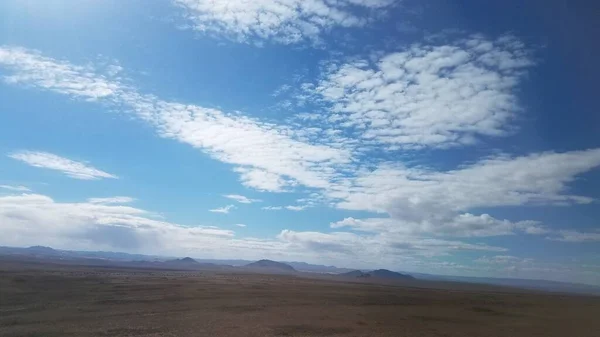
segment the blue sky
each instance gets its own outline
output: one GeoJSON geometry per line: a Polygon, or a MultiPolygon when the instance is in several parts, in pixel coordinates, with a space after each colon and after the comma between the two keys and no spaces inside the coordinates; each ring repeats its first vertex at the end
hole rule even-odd
{"type": "Polygon", "coordinates": [[[355,267],[462,275],[537,278],[600,284],[600,169],[599,104],[596,98],[599,48],[593,42],[599,27],[588,8],[554,3],[508,1],[494,4],[465,1],[321,0],[235,1],[178,0],[168,1],[8,1],[0,5],[0,244],[18,246],[41,244],[64,249],[107,250],[209,258],[267,258],[355,267]]]}

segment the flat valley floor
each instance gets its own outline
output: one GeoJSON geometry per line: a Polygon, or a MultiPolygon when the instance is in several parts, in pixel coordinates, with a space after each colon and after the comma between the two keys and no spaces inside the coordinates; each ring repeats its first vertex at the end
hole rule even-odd
{"type": "Polygon", "coordinates": [[[422,336],[509,336],[513,337],[554,336],[600,337],[600,298],[528,292],[498,288],[470,286],[420,287],[349,282],[302,277],[235,273],[165,271],[48,265],[0,261],[0,337],[28,336],[233,336],[422,336]]]}

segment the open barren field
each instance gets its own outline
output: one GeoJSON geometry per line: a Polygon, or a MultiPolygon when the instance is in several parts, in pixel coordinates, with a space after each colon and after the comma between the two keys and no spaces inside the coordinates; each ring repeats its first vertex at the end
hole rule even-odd
{"type": "Polygon", "coordinates": [[[29,336],[319,336],[514,336],[579,336],[597,336],[600,329],[600,298],[551,294],[518,292],[500,288],[439,287],[431,288],[340,281],[293,276],[205,272],[187,272],[41,265],[2,261],[0,265],[0,337],[29,336]]]}

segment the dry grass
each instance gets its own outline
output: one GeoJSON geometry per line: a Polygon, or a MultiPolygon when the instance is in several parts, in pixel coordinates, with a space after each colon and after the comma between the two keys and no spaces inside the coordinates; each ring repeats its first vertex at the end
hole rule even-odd
{"type": "Polygon", "coordinates": [[[600,298],[528,293],[512,293],[499,289],[477,290],[459,289],[430,289],[374,284],[349,283],[289,276],[203,272],[187,272],[96,269],[83,267],[41,266],[2,262],[0,266],[0,336],[8,337],[23,336],[240,336],[510,336],[597,336],[600,329],[600,298]]]}

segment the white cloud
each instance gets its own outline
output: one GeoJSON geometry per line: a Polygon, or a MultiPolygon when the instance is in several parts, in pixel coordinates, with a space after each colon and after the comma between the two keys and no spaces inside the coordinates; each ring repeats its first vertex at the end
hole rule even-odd
{"type": "Polygon", "coordinates": [[[32,151],[18,151],[8,155],[9,157],[23,162],[29,165],[40,168],[44,168],[59,171],[68,176],[75,179],[86,180],[95,180],[107,178],[118,179],[118,177],[112,174],[102,171],[82,162],[75,161],[46,152],[32,151]]]}
{"type": "Polygon", "coordinates": [[[236,201],[240,203],[249,204],[257,202],[261,202],[263,200],[257,199],[253,199],[245,197],[247,196],[233,194],[230,194],[226,195],[222,195],[225,197],[236,201]]]}
{"type": "Polygon", "coordinates": [[[578,175],[600,166],[600,149],[562,153],[547,152],[518,157],[498,156],[489,158],[458,169],[444,172],[429,170],[425,167],[409,168],[398,165],[382,165],[373,170],[361,170],[356,178],[339,179],[325,194],[337,202],[338,209],[365,210],[388,214],[390,218],[355,219],[351,218],[332,224],[335,229],[345,227],[368,232],[381,233],[403,233],[407,235],[425,235],[465,237],[508,235],[518,233],[537,235],[549,233],[549,229],[535,221],[512,221],[496,219],[487,214],[470,214],[470,210],[483,207],[490,208],[504,206],[543,205],[565,206],[576,203],[591,203],[593,199],[583,196],[568,194],[567,184],[575,180],[578,175]]]}
{"type": "Polygon", "coordinates": [[[528,264],[534,262],[534,260],[530,258],[525,258],[507,255],[495,255],[497,256],[488,257],[486,256],[476,259],[475,262],[481,264],[491,265],[524,264],[528,264]]]}
{"type": "Polygon", "coordinates": [[[243,227],[247,227],[247,225],[245,224],[238,223],[240,224],[235,224],[235,226],[245,228],[243,227]]]}
{"type": "Polygon", "coordinates": [[[309,206],[303,205],[287,205],[289,206],[285,206],[285,209],[293,211],[301,211],[307,208],[309,206]]]}
{"type": "Polygon", "coordinates": [[[4,185],[0,185],[0,189],[4,189],[17,192],[29,192],[31,191],[28,187],[19,185],[19,186],[4,185]]]}
{"type": "Polygon", "coordinates": [[[94,204],[126,204],[135,201],[135,199],[130,197],[122,196],[115,196],[117,197],[99,198],[90,198],[89,197],[88,202],[94,204]]]}
{"type": "Polygon", "coordinates": [[[284,230],[279,234],[278,238],[296,247],[325,254],[341,254],[347,257],[357,257],[365,261],[373,261],[379,258],[387,258],[392,259],[398,255],[428,256],[445,255],[450,252],[463,251],[494,251],[499,252],[506,251],[506,249],[477,243],[468,243],[459,241],[427,238],[411,236],[371,235],[362,235],[346,232],[323,233],[319,232],[298,232],[290,230],[284,230]]]}
{"type": "Polygon", "coordinates": [[[512,235],[519,233],[524,233],[534,235],[543,234],[549,232],[539,222],[533,221],[524,221],[514,222],[496,219],[487,214],[475,215],[468,213],[463,213],[447,219],[439,218],[413,222],[400,219],[388,218],[377,218],[357,219],[350,217],[330,224],[331,228],[347,228],[358,231],[376,233],[397,233],[407,235],[429,235],[455,237],[482,237],[512,235]]]}
{"type": "Polygon", "coordinates": [[[114,94],[119,89],[119,85],[115,83],[111,83],[105,76],[97,75],[93,70],[88,67],[76,66],[63,62],[58,62],[52,59],[44,57],[37,52],[18,47],[0,47],[0,64],[19,69],[17,73],[5,76],[4,80],[9,83],[14,84],[19,84],[32,85],[47,89],[64,94],[73,95],[89,100],[94,100],[114,94]]]}
{"type": "Polygon", "coordinates": [[[353,127],[356,135],[367,142],[386,145],[391,149],[397,148],[444,147],[473,144],[481,136],[505,136],[510,130],[509,124],[521,109],[515,92],[527,69],[533,62],[523,44],[514,38],[505,37],[492,41],[480,36],[474,36],[450,44],[430,45],[416,44],[402,51],[385,55],[372,62],[367,60],[355,60],[348,63],[330,65],[318,85],[308,90],[330,104],[330,122],[346,127],[353,127]]]}
{"type": "Polygon", "coordinates": [[[305,205],[289,205],[285,206],[267,206],[260,208],[264,210],[275,211],[283,210],[284,209],[292,211],[302,211],[311,206],[305,205]]]}
{"type": "Polygon", "coordinates": [[[562,153],[547,152],[518,157],[500,156],[491,157],[455,170],[440,172],[421,167],[408,168],[397,164],[383,164],[372,170],[363,170],[358,172],[358,177],[338,180],[327,192],[329,197],[339,200],[338,207],[346,209],[371,211],[390,214],[394,218],[415,221],[453,217],[462,211],[467,211],[474,208],[487,207],[531,205],[568,205],[574,203],[590,203],[593,199],[583,196],[567,194],[567,184],[575,180],[578,175],[600,166],[600,149],[562,153]]]}
{"type": "Polygon", "coordinates": [[[563,261],[545,261],[531,258],[507,255],[497,255],[495,256],[484,256],[474,260],[475,264],[474,269],[479,275],[484,274],[497,277],[507,277],[507,276],[519,278],[542,279],[567,282],[579,282],[597,285],[600,274],[600,269],[598,265],[588,264],[573,258],[563,259],[563,261]]]}
{"type": "Polygon", "coordinates": [[[230,210],[237,208],[233,205],[228,205],[226,206],[214,209],[208,210],[211,212],[216,213],[220,213],[227,214],[231,211],[230,210]]]}
{"type": "Polygon", "coordinates": [[[59,203],[44,195],[29,194],[0,197],[0,229],[3,234],[1,240],[2,244],[19,245],[26,245],[34,243],[55,244],[61,246],[68,245],[83,246],[89,249],[93,247],[105,247],[111,249],[138,250],[150,247],[174,249],[179,244],[190,245],[195,240],[208,241],[215,237],[230,238],[234,235],[233,231],[204,227],[186,227],[150,218],[151,212],[127,206],[97,203],[59,203]]]}
{"type": "Polygon", "coordinates": [[[600,242],[600,231],[590,232],[582,232],[571,230],[560,230],[555,233],[559,236],[552,237],[548,237],[548,239],[556,241],[573,242],[600,242]]]}
{"type": "Polygon", "coordinates": [[[360,27],[370,22],[372,11],[379,11],[394,4],[394,0],[339,0],[335,1],[323,0],[259,0],[249,1],[241,0],[221,1],[199,0],[172,0],[176,4],[183,8],[192,28],[197,31],[225,36],[241,42],[248,42],[252,39],[271,40],[279,43],[290,44],[308,40],[314,42],[319,42],[322,33],[336,27],[360,27]],[[359,16],[356,11],[361,11],[365,15],[359,16]]]}

